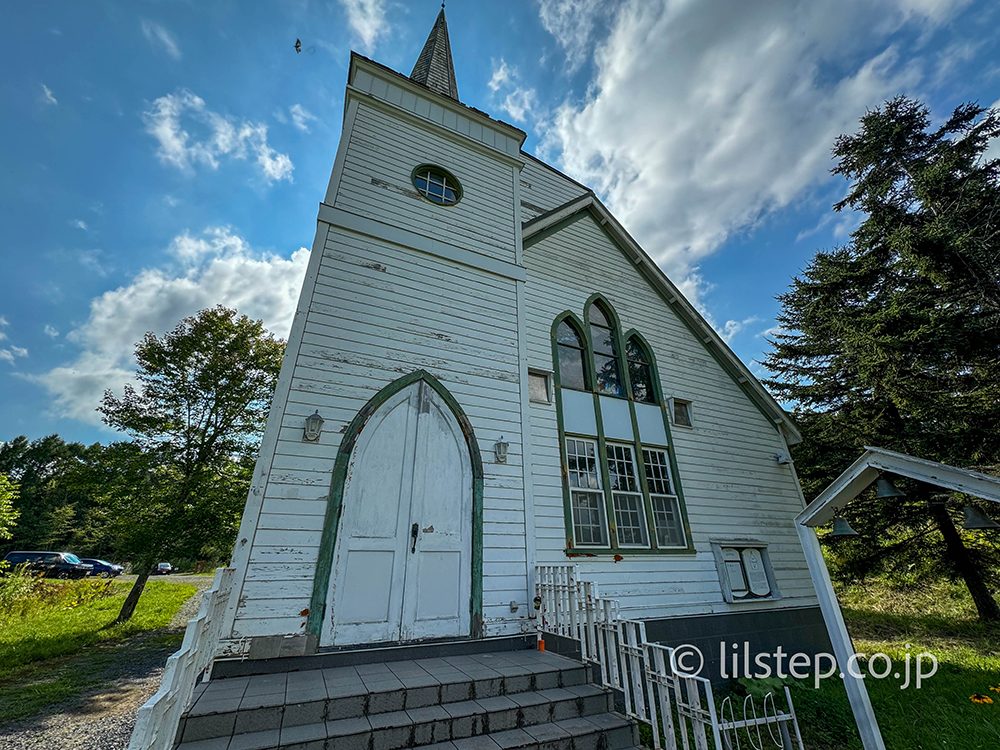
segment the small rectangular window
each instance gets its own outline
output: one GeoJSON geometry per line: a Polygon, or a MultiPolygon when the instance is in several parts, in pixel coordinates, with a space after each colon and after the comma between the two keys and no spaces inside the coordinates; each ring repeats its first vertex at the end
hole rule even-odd
{"type": "Polygon", "coordinates": [[[569,482],[574,539],[577,546],[596,546],[603,547],[608,545],[604,498],[597,456],[597,445],[595,441],[576,438],[566,438],[567,474],[569,482]]]}
{"type": "Polygon", "coordinates": [[[549,387],[549,376],[545,373],[533,372],[529,371],[528,376],[528,381],[529,399],[534,402],[543,403],[551,403],[549,387]]]}
{"type": "Polygon", "coordinates": [[[750,540],[736,540],[732,541],[711,541],[721,582],[724,599],[729,602],[733,602],[780,598],[769,559],[766,543],[761,543],[750,540]]]}
{"type": "Polygon", "coordinates": [[[692,426],[691,402],[684,400],[673,398],[673,420],[675,425],[690,427],[692,426]]]}

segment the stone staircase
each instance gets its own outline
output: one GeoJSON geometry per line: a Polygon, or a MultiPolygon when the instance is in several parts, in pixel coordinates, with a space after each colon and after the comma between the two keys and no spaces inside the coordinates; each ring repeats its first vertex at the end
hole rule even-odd
{"type": "Polygon", "coordinates": [[[199,689],[193,704],[180,722],[177,750],[394,750],[417,747],[431,750],[626,750],[639,744],[637,725],[613,711],[612,693],[587,681],[591,670],[580,663],[548,652],[516,650],[499,652],[392,661],[215,679],[199,689]]]}

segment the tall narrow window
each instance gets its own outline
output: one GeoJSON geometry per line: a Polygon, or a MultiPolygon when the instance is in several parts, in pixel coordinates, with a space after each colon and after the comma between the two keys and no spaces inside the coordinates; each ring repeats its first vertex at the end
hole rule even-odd
{"type": "Polygon", "coordinates": [[[588,390],[584,366],[584,358],[585,346],[581,336],[574,326],[566,320],[562,320],[557,327],[558,361],[561,387],[577,390],[588,390]]]}
{"type": "Polygon", "coordinates": [[[606,530],[604,494],[601,486],[600,471],[597,455],[597,445],[595,441],[575,438],[566,438],[566,445],[568,478],[569,482],[574,538],[577,546],[608,546],[606,530]]]}
{"type": "Polygon", "coordinates": [[[648,547],[645,512],[641,488],[638,481],[632,446],[608,443],[607,450],[610,485],[612,495],[618,544],[623,547],[648,547]]]}
{"type": "Polygon", "coordinates": [[[594,367],[599,393],[617,396],[624,396],[619,361],[614,332],[609,318],[595,302],[590,306],[588,313],[594,352],[594,367]]]}
{"type": "Polygon", "coordinates": [[[653,387],[649,359],[642,345],[634,335],[626,342],[626,354],[633,399],[638,402],[651,403],[656,403],[653,387]]]}
{"type": "Polygon", "coordinates": [[[668,456],[666,450],[652,449],[643,449],[643,458],[646,480],[652,508],[657,542],[659,547],[685,547],[686,543],[678,500],[671,480],[668,456]]]}

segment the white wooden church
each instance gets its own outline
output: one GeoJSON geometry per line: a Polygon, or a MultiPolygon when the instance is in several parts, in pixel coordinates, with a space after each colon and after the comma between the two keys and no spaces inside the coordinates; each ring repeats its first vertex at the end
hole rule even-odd
{"type": "Polygon", "coordinates": [[[592,191],[521,149],[526,133],[460,102],[443,9],[409,77],[353,53],[346,90],[343,130],[327,192],[319,208],[315,240],[234,555],[235,583],[222,633],[224,653],[246,659],[307,655],[360,646],[510,639],[534,633],[536,565],[573,563],[630,617],[645,620],[649,637],[667,643],[752,642],[762,649],[810,650],[822,647],[827,636],[793,520],[804,504],[788,451],[801,437],[787,415],[592,191]]]}

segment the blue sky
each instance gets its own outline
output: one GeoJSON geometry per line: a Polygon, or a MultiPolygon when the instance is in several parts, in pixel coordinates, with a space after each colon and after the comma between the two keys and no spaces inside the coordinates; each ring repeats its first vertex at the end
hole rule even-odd
{"type": "MultiPolygon", "coordinates": [[[[236,307],[286,336],[339,136],[350,49],[408,74],[439,9],[438,3],[373,0],[266,2],[103,1],[6,4],[0,12],[3,113],[0,117],[0,224],[4,228],[0,286],[0,440],[54,433],[85,442],[114,439],[94,410],[104,389],[120,390],[129,377],[133,344],[148,329],[162,334],[184,316],[219,302],[236,307]]],[[[958,0],[858,0],[782,2],[515,0],[503,3],[453,3],[447,10],[461,100],[527,130],[526,147],[595,189],[650,254],[700,308],[756,373],[778,308],[775,298],[818,249],[845,242],[860,218],[829,211],[847,185],[829,174],[831,144],[838,133],[854,131],[859,115],[899,92],[918,97],[941,119],[964,100],[991,106],[1000,99],[999,6],[958,0]]]]}

